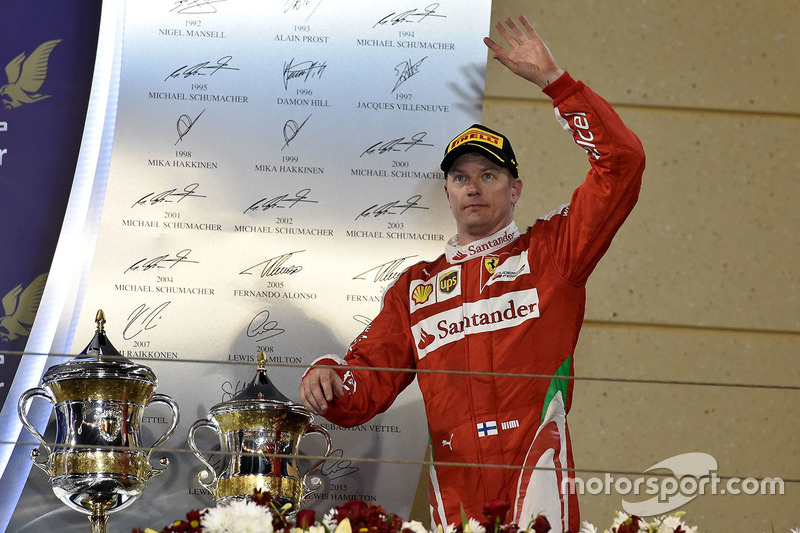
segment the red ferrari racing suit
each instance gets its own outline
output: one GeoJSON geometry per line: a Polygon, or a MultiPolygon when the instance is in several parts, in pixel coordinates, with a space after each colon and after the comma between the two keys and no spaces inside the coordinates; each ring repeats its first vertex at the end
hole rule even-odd
{"type": "MultiPolygon", "coordinates": [[[[586,280],[637,201],[645,160],[642,145],[605,100],[566,73],[543,91],[553,98],[557,119],[589,156],[591,168],[583,184],[574,191],[570,204],[559,208],[521,234],[514,223],[493,235],[460,247],[455,236],[438,259],[410,266],[385,292],[380,313],[350,347],[338,372],[344,381],[346,395],[330,403],[325,418],[345,427],[361,424],[387,409],[414,377],[414,373],[372,372],[358,367],[415,368],[426,411],[434,462],[466,463],[470,466],[439,465],[431,468],[429,490],[432,520],[439,524],[461,523],[461,505],[469,516],[483,519],[482,504],[491,499],[504,499],[513,505],[509,520],[526,528],[539,512],[546,515],[554,531],[580,529],[577,495],[561,488],[573,465],[566,415],[570,408],[573,381],[561,378],[573,375],[573,352],[583,320],[586,280]],[[509,465],[516,468],[479,467],[473,465],[509,465]]],[[[333,364],[333,358],[322,358],[319,364],[333,364]]]]}

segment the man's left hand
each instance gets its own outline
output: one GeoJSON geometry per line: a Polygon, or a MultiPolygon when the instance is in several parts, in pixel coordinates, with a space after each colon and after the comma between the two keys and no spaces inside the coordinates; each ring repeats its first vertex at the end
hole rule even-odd
{"type": "Polygon", "coordinates": [[[494,57],[514,73],[544,88],[563,74],[563,70],[558,67],[552,54],[525,16],[520,15],[518,19],[528,34],[524,33],[511,18],[506,18],[505,22],[506,26],[501,22],[496,23],[495,27],[508,43],[511,49],[507,50],[496,43],[489,37],[484,38],[484,42],[490,50],[495,53],[494,57]]]}

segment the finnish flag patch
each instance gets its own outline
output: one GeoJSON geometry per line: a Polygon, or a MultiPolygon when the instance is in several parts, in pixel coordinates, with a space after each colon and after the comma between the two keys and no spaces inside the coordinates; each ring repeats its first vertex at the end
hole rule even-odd
{"type": "Polygon", "coordinates": [[[491,421],[482,422],[477,424],[477,431],[479,437],[483,437],[498,434],[498,427],[496,421],[493,420],[491,421]]]}

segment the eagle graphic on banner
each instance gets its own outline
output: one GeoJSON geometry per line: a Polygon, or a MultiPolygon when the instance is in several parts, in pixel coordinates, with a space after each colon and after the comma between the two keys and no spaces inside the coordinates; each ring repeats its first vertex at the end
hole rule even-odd
{"type": "Polygon", "coordinates": [[[0,319],[0,341],[9,342],[21,337],[29,335],[42,297],[48,274],[44,273],[38,276],[25,288],[20,284],[9,291],[2,299],[3,315],[0,319]]]}
{"type": "Polygon", "coordinates": [[[47,76],[48,63],[51,52],[56,45],[61,42],[61,38],[45,42],[40,45],[28,56],[23,52],[10,61],[5,68],[8,83],[0,87],[0,93],[5,109],[17,108],[25,104],[34,103],[51,96],[38,93],[47,76]]]}

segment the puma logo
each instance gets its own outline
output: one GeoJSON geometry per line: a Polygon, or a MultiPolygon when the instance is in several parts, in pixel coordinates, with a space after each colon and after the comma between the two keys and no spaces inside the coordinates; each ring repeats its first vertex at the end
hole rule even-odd
{"type": "Polygon", "coordinates": [[[452,442],[454,434],[451,434],[450,439],[448,440],[442,440],[442,446],[446,446],[450,448],[451,452],[453,450],[452,447],[452,442]]]}

